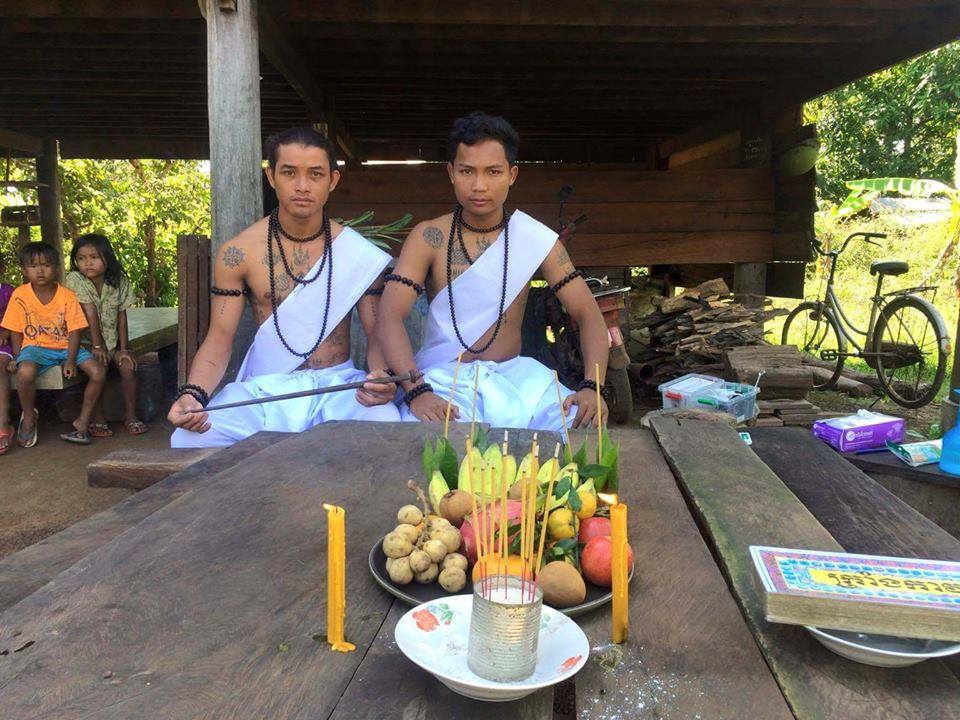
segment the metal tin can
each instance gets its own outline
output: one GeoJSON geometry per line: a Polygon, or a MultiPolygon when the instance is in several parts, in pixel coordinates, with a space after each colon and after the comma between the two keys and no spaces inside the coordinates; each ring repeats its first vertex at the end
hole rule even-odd
{"type": "Polygon", "coordinates": [[[468,648],[468,667],[478,676],[491,681],[506,682],[522,680],[533,674],[537,661],[537,653],[542,607],[542,591],[537,587],[531,591],[532,583],[515,576],[501,576],[474,583],[473,602],[468,648]]]}

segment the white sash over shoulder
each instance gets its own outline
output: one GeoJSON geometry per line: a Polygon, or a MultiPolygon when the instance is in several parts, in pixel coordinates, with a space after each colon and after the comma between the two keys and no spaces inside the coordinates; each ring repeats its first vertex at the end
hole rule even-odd
{"type": "MultiPolygon", "coordinates": [[[[461,275],[451,283],[457,317],[457,324],[464,341],[472,347],[497,321],[502,283],[503,264],[506,247],[502,231],[496,242],[489,248],[461,275]]],[[[505,308],[509,306],[525,287],[554,246],[558,236],[554,231],[521,211],[514,211],[509,222],[510,242],[505,308]]],[[[417,366],[423,371],[437,364],[454,360],[463,349],[455,334],[451,318],[449,295],[445,287],[432,301],[429,308],[424,344],[416,357],[417,366]]]]}
{"type": "MultiPolygon", "coordinates": [[[[390,260],[390,256],[375,246],[350,227],[345,227],[334,240],[330,254],[333,268],[330,304],[325,336],[331,332],[353,308],[390,260]]],[[[326,266],[315,281],[307,285],[298,284],[276,309],[277,319],[284,337],[293,349],[304,353],[315,342],[322,326],[327,284],[330,267],[326,266]]],[[[304,358],[290,353],[284,346],[277,334],[272,314],[260,326],[235,379],[239,382],[261,375],[292,372],[303,364],[304,358]]],[[[305,276],[312,277],[321,263],[322,257],[305,276]]]]}

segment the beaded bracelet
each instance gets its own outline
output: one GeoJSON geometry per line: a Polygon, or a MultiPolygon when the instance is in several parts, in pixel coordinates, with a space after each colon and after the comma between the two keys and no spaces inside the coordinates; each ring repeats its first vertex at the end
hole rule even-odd
{"type": "Polygon", "coordinates": [[[555,294],[571,281],[578,277],[584,277],[584,272],[578,269],[571,272],[560,281],[549,288],[555,294]]]}
{"type": "Polygon", "coordinates": [[[433,387],[428,383],[423,383],[416,386],[405,393],[403,399],[406,405],[410,406],[413,400],[423,394],[434,391],[433,387]]]}
{"type": "Polygon", "coordinates": [[[363,292],[363,296],[381,296],[383,293],[384,287],[378,288],[370,288],[363,292]]]}
{"type": "Polygon", "coordinates": [[[249,294],[248,289],[225,289],[214,286],[211,286],[210,290],[211,294],[221,296],[228,296],[237,297],[249,294]]]}
{"type": "Polygon", "coordinates": [[[185,394],[189,394],[197,400],[202,406],[206,407],[209,403],[210,399],[208,394],[203,388],[198,385],[192,384],[183,384],[177,390],[177,399],[185,394]]]}
{"type": "Polygon", "coordinates": [[[418,283],[404,276],[393,273],[389,273],[384,276],[384,282],[399,282],[415,290],[418,295],[424,293],[425,289],[424,285],[418,283]]]}
{"type": "MultiPolygon", "coordinates": [[[[593,392],[597,392],[597,384],[595,381],[588,379],[583,379],[577,386],[578,391],[586,389],[592,390],[593,392]]],[[[600,386],[600,393],[604,400],[609,400],[609,390],[604,386],[600,386]]]]}

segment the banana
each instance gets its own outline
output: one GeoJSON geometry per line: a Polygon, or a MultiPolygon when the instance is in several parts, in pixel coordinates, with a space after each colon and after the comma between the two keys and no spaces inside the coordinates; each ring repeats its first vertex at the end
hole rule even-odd
{"type": "Polygon", "coordinates": [[[482,474],[484,466],[483,456],[476,447],[472,447],[470,455],[465,456],[461,463],[458,475],[458,488],[467,492],[473,492],[475,487],[478,492],[482,482],[482,474]],[[468,472],[468,456],[470,462],[470,471],[468,472]]]}
{"type": "Polygon", "coordinates": [[[440,502],[444,495],[450,491],[448,484],[442,474],[439,470],[434,470],[428,486],[428,492],[430,501],[435,513],[439,513],[440,502]]]}

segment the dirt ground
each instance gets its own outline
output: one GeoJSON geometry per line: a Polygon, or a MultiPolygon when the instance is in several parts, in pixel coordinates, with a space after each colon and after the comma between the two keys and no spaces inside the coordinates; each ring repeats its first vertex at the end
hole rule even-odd
{"type": "Polygon", "coordinates": [[[28,449],[14,447],[0,459],[0,558],[36,542],[112,505],[130,495],[132,490],[88,487],[86,479],[86,465],[106,454],[118,449],[168,447],[170,432],[169,424],[159,420],[150,423],[150,432],[139,436],[129,436],[118,423],[110,425],[115,434],[112,438],[95,439],[91,446],[72,445],[60,440],[59,434],[69,430],[69,424],[58,421],[52,408],[41,409],[39,441],[35,447],[28,449]]]}

